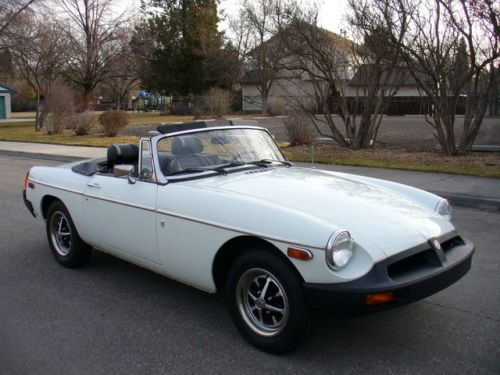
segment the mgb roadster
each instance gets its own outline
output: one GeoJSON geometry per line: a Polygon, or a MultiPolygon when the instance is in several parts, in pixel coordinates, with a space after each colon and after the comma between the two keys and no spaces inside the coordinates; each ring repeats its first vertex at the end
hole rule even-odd
{"type": "Polygon", "coordinates": [[[451,220],[451,207],[447,200],[422,190],[392,182],[367,177],[296,166],[287,160],[268,131],[259,127],[240,124],[212,128],[201,122],[181,125],[161,125],[153,136],[140,138],[139,145],[117,144],[108,147],[106,158],[82,161],[57,167],[34,166],[28,173],[25,181],[24,200],[29,212],[45,221],[49,246],[54,257],[63,266],[73,268],[85,265],[95,248],[171,278],[211,293],[222,290],[226,293],[230,315],[241,334],[256,347],[272,353],[284,353],[296,347],[305,333],[310,310],[324,310],[343,316],[363,314],[404,305],[431,295],[453,284],[469,271],[474,249],[472,243],[458,234],[451,220]]]}

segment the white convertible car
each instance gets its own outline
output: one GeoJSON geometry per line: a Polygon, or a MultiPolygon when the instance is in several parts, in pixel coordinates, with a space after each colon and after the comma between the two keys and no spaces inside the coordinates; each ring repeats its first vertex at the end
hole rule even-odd
{"type": "Polygon", "coordinates": [[[451,221],[451,207],[446,200],[424,191],[396,183],[354,175],[298,167],[287,161],[266,129],[245,125],[208,127],[203,123],[159,126],[157,135],[140,139],[139,145],[114,145],[108,148],[107,158],[84,161],[56,167],[33,167],[26,176],[24,200],[31,213],[45,221],[49,245],[56,260],[65,267],[80,267],[88,262],[93,247],[210,293],[225,290],[232,319],[243,336],[254,345],[265,351],[283,353],[296,347],[304,333],[310,309],[319,309],[342,315],[361,314],[399,306],[424,298],[454,283],[469,271],[474,248],[470,242],[459,235],[451,221]]]}

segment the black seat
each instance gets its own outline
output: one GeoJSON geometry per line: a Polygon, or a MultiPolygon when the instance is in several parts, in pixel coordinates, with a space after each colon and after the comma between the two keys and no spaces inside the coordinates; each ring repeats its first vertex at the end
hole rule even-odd
{"type": "Polygon", "coordinates": [[[172,141],[172,153],[174,157],[170,162],[168,168],[168,174],[175,173],[186,169],[207,166],[211,165],[210,160],[205,156],[201,154],[204,148],[200,139],[195,136],[183,136],[177,137],[172,141]]]}
{"type": "Polygon", "coordinates": [[[139,149],[137,145],[133,144],[113,144],[108,147],[107,152],[107,164],[108,170],[113,168],[115,165],[124,164],[128,164],[136,166],[136,170],[139,158],[139,149]]]}

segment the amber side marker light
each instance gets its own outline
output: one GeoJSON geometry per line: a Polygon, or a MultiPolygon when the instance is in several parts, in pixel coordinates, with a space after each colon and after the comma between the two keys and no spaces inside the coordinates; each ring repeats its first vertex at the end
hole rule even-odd
{"type": "Polygon", "coordinates": [[[24,189],[27,189],[28,187],[32,189],[34,189],[34,184],[31,182],[29,182],[29,175],[30,171],[28,171],[24,179],[24,189]]]}
{"type": "Polygon", "coordinates": [[[368,305],[376,305],[388,303],[393,301],[394,300],[394,296],[392,292],[388,292],[384,293],[379,293],[367,294],[366,297],[365,303],[368,305]]]}
{"type": "Polygon", "coordinates": [[[313,256],[311,252],[307,250],[300,249],[294,248],[288,248],[287,253],[289,257],[305,261],[312,259],[313,256]]]}

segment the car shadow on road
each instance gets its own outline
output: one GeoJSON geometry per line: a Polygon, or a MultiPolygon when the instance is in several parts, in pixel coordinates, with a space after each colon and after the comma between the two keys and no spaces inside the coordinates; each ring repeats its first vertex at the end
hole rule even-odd
{"type": "MultiPolygon", "coordinates": [[[[140,305],[143,309],[147,307],[152,314],[158,314],[158,320],[166,310],[169,315],[182,315],[184,322],[192,322],[193,328],[197,327],[204,331],[212,332],[239,340],[239,335],[234,327],[226,310],[224,293],[209,294],[103,253],[96,251],[89,266],[85,270],[89,278],[97,277],[113,295],[121,295],[120,300],[129,302],[134,306],[140,305]]],[[[359,347],[361,343],[376,343],[394,341],[399,337],[413,334],[420,328],[414,323],[408,325],[408,321],[425,312],[426,308],[418,304],[356,318],[338,318],[324,313],[312,312],[305,348],[315,350],[333,345],[338,349],[339,345],[346,348],[359,347]]]]}

